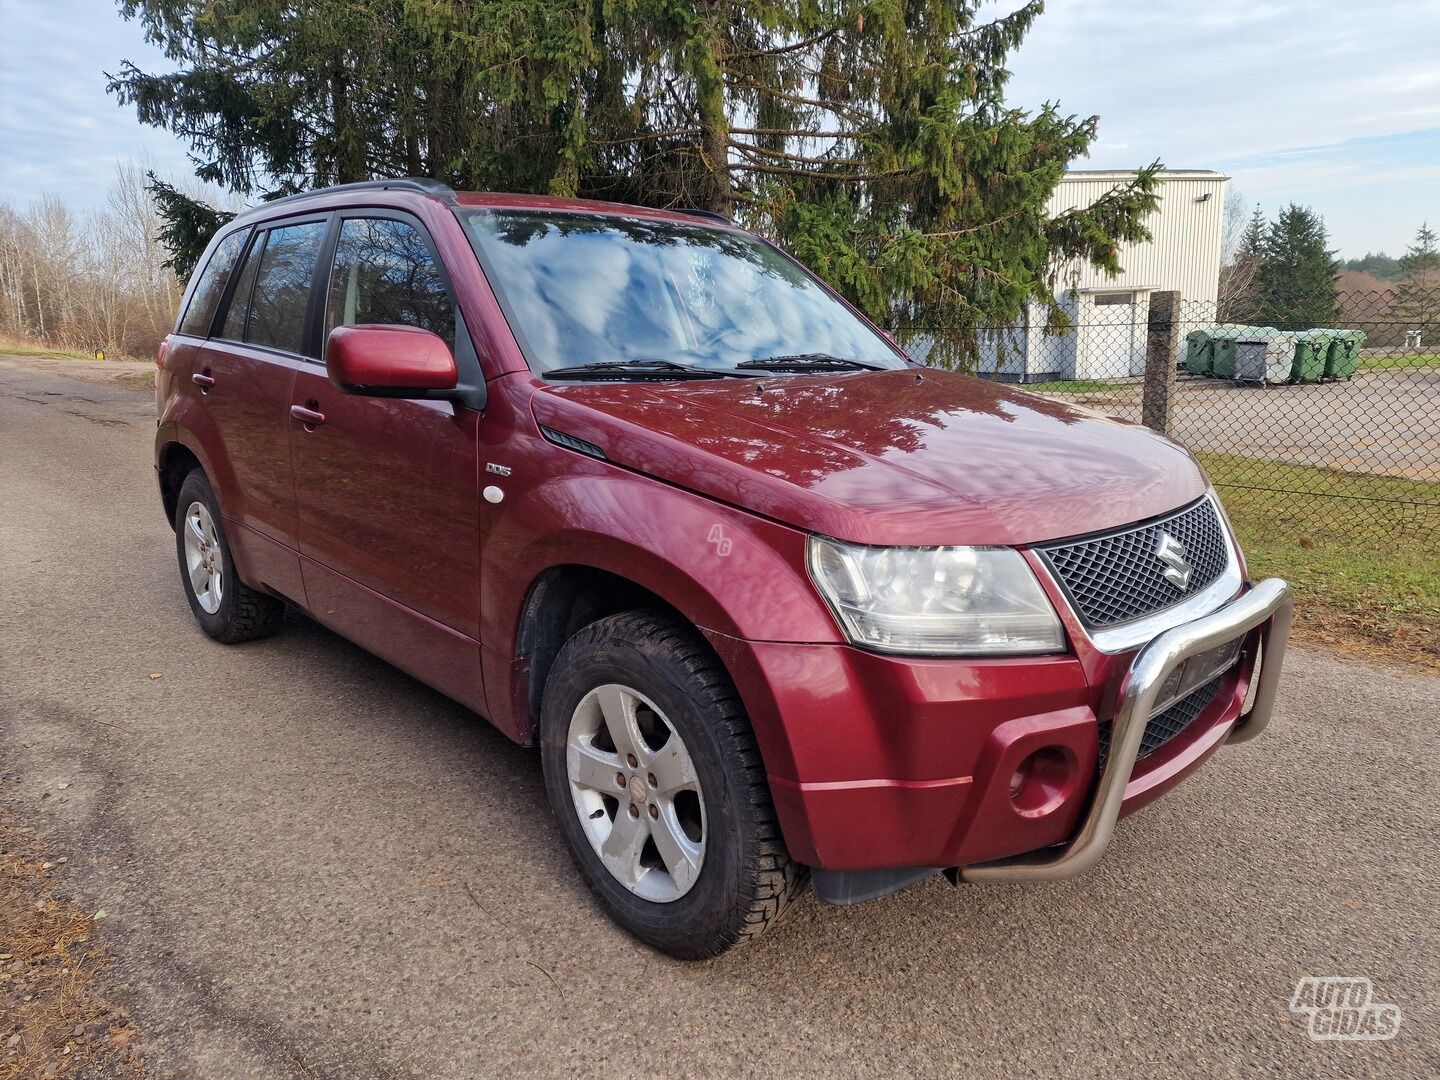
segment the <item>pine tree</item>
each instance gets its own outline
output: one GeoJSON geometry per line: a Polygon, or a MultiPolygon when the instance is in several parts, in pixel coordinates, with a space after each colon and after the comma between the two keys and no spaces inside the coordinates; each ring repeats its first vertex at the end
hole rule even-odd
{"type": "Polygon", "coordinates": [[[1258,322],[1285,330],[1295,330],[1332,326],[1338,318],[1338,297],[1336,283],[1338,265],[1333,252],[1327,249],[1327,235],[1323,220],[1314,210],[1291,203],[1269,227],[1264,241],[1263,260],[1258,275],[1258,322]]]}
{"type": "Polygon", "coordinates": [[[1237,258],[1257,262],[1264,260],[1268,226],[1260,207],[1257,203],[1241,239],[1237,258]]]}
{"type": "Polygon", "coordinates": [[[982,0],[689,0],[612,0],[584,5],[552,0],[260,0],[119,0],[164,48],[179,70],[152,76],[127,64],[109,85],[148,124],[168,128],[190,140],[200,177],[248,194],[279,194],[327,183],[379,176],[428,175],[465,188],[543,192],[716,210],[778,240],[869,314],[906,335],[938,330],[937,358],[962,362],[972,356],[978,326],[1009,324],[1033,301],[1064,323],[1053,293],[1060,268],[1082,261],[1115,272],[1120,243],[1148,238],[1143,222],[1156,206],[1154,164],[1089,206],[1050,217],[1046,202],[1071,161],[1086,155],[1096,136],[1097,118],[1062,114],[1053,104],[1031,113],[1006,105],[1007,60],[1042,11],[1042,0],[1023,0],[1015,11],[982,22],[982,0]]]}
{"type": "Polygon", "coordinates": [[[1346,260],[1343,265],[1344,269],[1366,273],[1386,282],[1398,282],[1403,275],[1398,259],[1382,253],[1367,252],[1365,256],[1361,258],[1346,260]]]}
{"type": "Polygon", "coordinates": [[[1419,229],[1415,241],[1399,261],[1402,277],[1397,289],[1392,312],[1394,317],[1404,325],[1404,329],[1420,332],[1422,343],[1433,344],[1440,340],[1440,251],[1437,247],[1437,235],[1425,222],[1419,229]]]}
{"type": "Polygon", "coordinates": [[[171,256],[162,264],[172,269],[181,280],[188,280],[212,235],[235,216],[231,213],[220,211],[187,196],[161,180],[152,172],[146,172],[146,189],[153,199],[160,217],[159,239],[171,256]]]}

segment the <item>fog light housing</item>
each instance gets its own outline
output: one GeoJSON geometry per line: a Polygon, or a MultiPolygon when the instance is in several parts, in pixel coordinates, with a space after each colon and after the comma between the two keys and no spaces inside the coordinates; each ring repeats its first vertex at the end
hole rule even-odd
{"type": "Polygon", "coordinates": [[[1010,797],[1014,810],[1023,817],[1034,818],[1046,815],[1063,804],[1075,788],[1075,759],[1068,749],[1058,746],[1049,746],[1033,752],[1022,761],[1013,773],[1010,783],[1010,797]]]}

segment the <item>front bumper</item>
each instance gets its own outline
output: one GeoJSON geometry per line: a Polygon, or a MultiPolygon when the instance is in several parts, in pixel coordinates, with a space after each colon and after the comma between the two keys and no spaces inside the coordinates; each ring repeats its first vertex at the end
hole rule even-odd
{"type": "Polygon", "coordinates": [[[1109,757],[1099,779],[1094,798],[1075,837],[1062,847],[959,868],[958,876],[967,882],[1016,882],[1062,880],[1086,872],[1100,860],[1111,841],[1139,751],[1143,733],[1166,679],[1183,661],[1260,628],[1262,661],[1253,703],[1230,730],[1227,742],[1242,742],[1258,736],[1270,722],[1293,617],[1293,596],[1286,582],[1270,578],[1216,612],[1164,632],[1138,652],[1120,686],[1109,757]]]}
{"type": "Polygon", "coordinates": [[[887,657],[842,645],[757,642],[707,634],[736,680],[760,743],[785,841],[793,857],[815,869],[814,882],[821,897],[855,903],[943,869],[975,881],[1055,879],[1080,873],[1101,857],[1117,821],[1177,785],[1225,742],[1252,738],[1268,723],[1289,631],[1292,604],[1288,585],[1274,580],[1261,583],[1210,614],[1161,633],[1137,653],[1102,655],[1077,638],[1077,655],[964,661],[887,657]],[[1220,678],[1213,700],[1182,732],[1146,756],[1138,757],[1141,736],[1168,674],[1188,657],[1242,635],[1245,641],[1239,664],[1220,678]],[[1012,777],[1037,751],[1063,759],[1067,773],[1045,805],[1016,801],[1012,777]],[[1111,724],[1109,755],[1101,770],[1099,734],[1105,721],[1111,724]],[[1244,708],[1262,646],[1264,660],[1250,710],[1244,708]]]}

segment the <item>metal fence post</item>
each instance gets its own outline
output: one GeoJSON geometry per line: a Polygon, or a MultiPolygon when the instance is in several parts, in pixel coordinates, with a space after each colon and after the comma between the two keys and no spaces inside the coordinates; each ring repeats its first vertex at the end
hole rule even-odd
{"type": "Polygon", "coordinates": [[[1181,294],[1177,291],[1158,291],[1150,294],[1147,332],[1147,346],[1143,392],[1142,420],[1145,425],[1163,434],[1168,434],[1170,426],[1170,403],[1177,376],[1179,350],[1181,294]]]}

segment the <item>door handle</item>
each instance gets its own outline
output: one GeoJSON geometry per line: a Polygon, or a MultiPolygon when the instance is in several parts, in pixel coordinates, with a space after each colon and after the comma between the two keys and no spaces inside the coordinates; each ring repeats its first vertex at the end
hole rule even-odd
{"type": "Polygon", "coordinates": [[[191,377],[193,383],[203,388],[213,387],[216,380],[207,374],[199,373],[194,373],[191,377]]]}
{"type": "Polygon", "coordinates": [[[291,416],[310,427],[325,423],[325,415],[318,411],[299,405],[291,405],[290,410],[291,416]]]}

